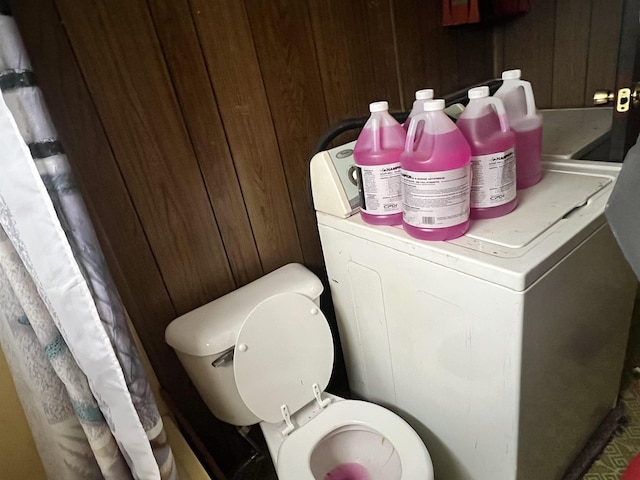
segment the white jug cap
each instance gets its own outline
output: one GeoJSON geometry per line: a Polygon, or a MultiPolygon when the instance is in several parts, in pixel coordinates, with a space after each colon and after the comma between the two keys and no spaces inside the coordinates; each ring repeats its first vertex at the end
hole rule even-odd
{"type": "Polygon", "coordinates": [[[445,106],[445,102],[444,99],[435,99],[433,100],[426,100],[424,103],[424,111],[439,111],[444,110],[445,106]]]}
{"type": "Polygon", "coordinates": [[[474,99],[478,99],[488,97],[490,92],[488,86],[479,86],[481,87],[476,87],[469,90],[468,91],[468,97],[470,100],[474,99]]]}
{"type": "Polygon", "coordinates": [[[521,78],[521,70],[519,69],[516,69],[512,70],[502,71],[502,79],[504,80],[515,79],[517,80],[521,78]]]}
{"type": "Polygon", "coordinates": [[[377,112],[388,111],[388,102],[386,101],[377,101],[379,102],[374,102],[369,104],[369,109],[371,113],[377,112]]]}
{"type": "Polygon", "coordinates": [[[434,95],[434,90],[432,89],[422,89],[415,92],[415,99],[418,100],[429,100],[433,99],[434,95]]]}

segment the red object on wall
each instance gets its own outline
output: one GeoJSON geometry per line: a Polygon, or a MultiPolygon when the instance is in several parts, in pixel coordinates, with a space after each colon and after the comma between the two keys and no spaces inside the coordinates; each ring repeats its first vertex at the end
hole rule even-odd
{"type": "Polygon", "coordinates": [[[443,0],[443,26],[449,26],[486,21],[513,16],[528,12],[530,8],[530,0],[443,0]]]}
{"type": "Polygon", "coordinates": [[[506,17],[519,14],[528,12],[530,7],[529,0],[492,0],[492,14],[494,18],[506,17]]]}
{"type": "Polygon", "coordinates": [[[443,0],[443,26],[459,25],[467,23],[476,23],[480,21],[478,0],[443,0]]]}

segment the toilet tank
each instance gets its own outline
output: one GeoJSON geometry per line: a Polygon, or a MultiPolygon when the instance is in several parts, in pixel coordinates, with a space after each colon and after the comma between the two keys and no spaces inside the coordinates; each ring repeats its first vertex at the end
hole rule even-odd
{"type": "MultiPolygon", "coordinates": [[[[246,318],[259,303],[272,296],[283,293],[297,293],[305,296],[319,305],[319,297],[323,290],[322,283],[314,274],[300,264],[288,264],[230,293],[177,318],[169,324],[165,332],[165,341],[175,350],[180,361],[203,399],[215,417],[225,422],[238,426],[251,425],[261,421],[244,404],[236,386],[232,359],[237,336],[246,318]]],[[[277,341],[276,337],[264,341],[277,341]]]]}

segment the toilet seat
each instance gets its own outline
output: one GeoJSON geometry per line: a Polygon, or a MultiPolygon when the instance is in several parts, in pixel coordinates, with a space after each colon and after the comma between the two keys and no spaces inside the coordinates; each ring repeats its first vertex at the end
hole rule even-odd
{"type": "Polygon", "coordinates": [[[259,303],[246,318],[237,335],[234,359],[234,372],[237,389],[247,408],[262,420],[278,424],[315,399],[319,399],[329,381],[333,367],[334,352],[332,335],[327,320],[315,303],[303,295],[295,293],[282,293],[268,298],[259,303]]]}
{"type": "Polygon", "coordinates": [[[397,415],[379,405],[357,400],[340,400],[332,403],[302,427],[294,431],[281,445],[277,455],[277,471],[279,480],[315,480],[310,465],[311,454],[318,443],[326,436],[341,427],[350,426],[363,426],[376,431],[391,442],[399,456],[402,468],[402,479],[412,480],[416,479],[433,480],[433,467],[428,451],[420,438],[410,425],[397,415]]]}

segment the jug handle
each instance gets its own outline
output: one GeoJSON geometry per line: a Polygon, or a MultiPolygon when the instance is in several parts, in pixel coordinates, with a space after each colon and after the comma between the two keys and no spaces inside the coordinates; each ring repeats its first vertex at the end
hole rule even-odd
{"type": "Polygon", "coordinates": [[[536,115],[536,107],[531,84],[529,82],[523,81],[520,86],[523,89],[525,97],[527,112],[527,116],[536,115]]]}
{"type": "Polygon", "coordinates": [[[380,149],[380,119],[378,116],[374,116],[371,120],[372,132],[373,151],[377,153],[380,149]]]}
{"type": "MultiPolygon", "coordinates": [[[[405,147],[404,151],[409,152],[413,152],[415,145],[415,139],[417,127],[420,122],[420,120],[424,120],[428,125],[433,126],[433,120],[432,115],[429,115],[429,112],[422,112],[412,117],[410,122],[405,142],[405,147]]],[[[430,158],[432,153],[433,147],[433,141],[431,141],[428,157],[430,158]]]]}
{"type": "Polygon", "coordinates": [[[492,106],[498,116],[500,127],[502,132],[507,133],[510,129],[508,119],[504,105],[500,99],[493,97],[487,97],[487,103],[492,106]]]}

